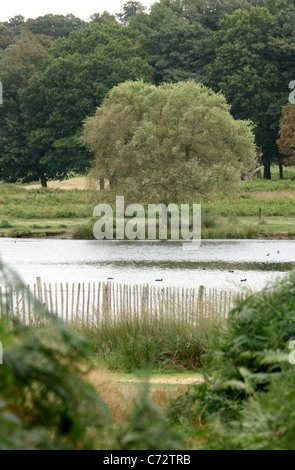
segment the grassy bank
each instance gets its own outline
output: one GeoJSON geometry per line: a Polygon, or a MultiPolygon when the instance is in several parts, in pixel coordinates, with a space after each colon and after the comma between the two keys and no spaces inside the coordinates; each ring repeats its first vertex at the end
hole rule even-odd
{"type": "MultiPolygon", "coordinates": [[[[0,236],[30,236],[57,237],[85,239],[93,238],[92,229],[95,220],[92,216],[94,207],[100,203],[113,203],[115,196],[108,191],[100,191],[92,189],[71,189],[75,184],[75,178],[68,181],[68,188],[63,181],[64,189],[52,188],[37,188],[33,186],[11,185],[0,182],[0,236]]],[[[271,237],[286,238],[295,236],[295,173],[293,169],[285,169],[287,179],[279,181],[277,172],[274,168],[272,181],[258,180],[243,183],[243,191],[237,198],[227,199],[220,198],[209,201],[195,201],[202,204],[202,238],[263,238],[271,237]],[[259,208],[262,212],[262,219],[259,221],[259,208]]],[[[79,185],[83,187],[80,177],[79,185]]]]}

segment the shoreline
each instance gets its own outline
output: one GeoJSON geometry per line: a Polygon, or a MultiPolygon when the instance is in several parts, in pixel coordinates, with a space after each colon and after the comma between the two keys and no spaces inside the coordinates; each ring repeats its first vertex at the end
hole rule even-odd
{"type": "MultiPolygon", "coordinates": [[[[92,240],[85,238],[73,238],[73,232],[68,230],[63,231],[51,232],[45,231],[28,233],[24,232],[17,235],[12,236],[6,232],[0,232],[0,238],[5,238],[24,239],[29,238],[46,239],[79,240],[92,240]]],[[[270,233],[266,235],[259,235],[249,239],[252,240],[295,240],[295,234],[291,232],[282,231],[278,232],[270,233]]],[[[204,238],[201,240],[213,240],[216,238],[204,238]]],[[[238,238],[226,238],[229,240],[238,240],[238,238]]]]}

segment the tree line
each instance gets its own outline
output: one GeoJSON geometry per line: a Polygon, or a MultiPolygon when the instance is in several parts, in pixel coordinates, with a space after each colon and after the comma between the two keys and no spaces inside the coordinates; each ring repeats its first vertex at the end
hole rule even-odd
{"type": "Polygon", "coordinates": [[[115,17],[108,12],[93,14],[87,22],[72,15],[46,15],[33,20],[18,16],[0,24],[0,80],[3,84],[3,104],[0,108],[0,179],[12,182],[40,179],[44,187],[49,178],[66,178],[71,172],[88,172],[94,152],[83,144],[83,124],[86,118],[95,114],[110,90],[124,82],[137,81],[157,87],[165,83],[195,82],[223,94],[231,107],[230,112],[235,120],[251,120],[265,178],[271,178],[271,163],[278,163],[283,177],[283,165],[294,162],[294,152],[288,131],[295,117],[288,103],[288,83],[295,78],[294,41],[295,6],[293,0],[176,0],[161,0],[148,11],[138,1],[127,1],[115,17]]]}

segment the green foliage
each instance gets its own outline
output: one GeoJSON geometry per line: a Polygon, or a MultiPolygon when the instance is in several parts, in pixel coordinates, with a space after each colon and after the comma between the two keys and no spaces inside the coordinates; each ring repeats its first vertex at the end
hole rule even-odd
{"type": "Polygon", "coordinates": [[[71,172],[84,172],[89,168],[91,156],[79,142],[82,123],[86,116],[92,114],[110,88],[125,80],[138,78],[149,79],[151,75],[151,68],[141,56],[140,46],[136,33],[112,21],[104,20],[100,23],[92,23],[77,31],[72,32],[68,38],[58,38],[48,50],[42,63],[29,82],[18,93],[22,115],[26,116],[21,136],[26,140],[23,146],[31,159],[19,165],[19,155],[15,154],[15,161],[19,166],[18,177],[27,179],[40,178],[44,187],[48,178],[64,179],[71,172]]]}
{"type": "MultiPolygon", "coordinates": [[[[0,176],[8,181],[15,181],[19,178],[29,181],[38,177],[45,186],[47,178],[65,178],[69,171],[82,172],[89,168],[91,156],[80,144],[82,121],[93,113],[111,88],[127,80],[143,79],[158,84],[188,80],[194,80],[223,93],[231,106],[234,118],[251,120],[255,126],[256,143],[262,150],[262,161],[265,167],[265,177],[270,178],[270,161],[281,164],[283,160],[276,145],[282,108],[287,104],[289,82],[295,74],[294,61],[294,33],[295,9],[293,0],[210,0],[210,6],[207,0],[160,0],[152,5],[149,12],[137,1],[127,1],[117,15],[121,24],[108,12],[93,14],[87,23],[72,15],[49,15],[27,20],[20,15],[0,24],[0,48],[5,52],[0,55],[0,78],[4,84],[4,103],[0,112],[1,135],[0,140],[0,176]],[[33,52],[33,40],[48,51],[45,60],[38,67],[40,51],[33,52]],[[32,38],[23,45],[23,58],[14,53],[26,36],[32,38]],[[5,60],[10,64],[8,77],[5,60]]],[[[211,168],[216,180],[219,169],[211,168]]],[[[219,183],[227,187],[227,180],[219,183]]]]}
{"type": "Polygon", "coordinates": [[[7,47],[20,35],[24,28],[25,22],[25,18],[21,15],[17,15],[5,22],[0,22],[0,49],[4,49],[7,47]]]}
{"type": "Polygon", "coordinates": [[[271,381],[271,374],[280,372],[281,367],[279,362],[267,363],[263,360],[270,351],[277,352],[281,351],[286,353],[289,341],[295,337],[295,325],[293,316],[294,306],[295,271],[290,276],[283,280],[278,282],[272,289],[266,288],[258,294],[250,295],[231,312],[228,320],[229,326],[227,333],[223,336],[221,347],[207,358],[208,365],[212,371],[217,370],[218,376],[214,386],[217,394],[226,392],[229,397],[237,394],[243,398],[253,390],[261,390],[271,381]],[[234,381],[240,381],[241,387],[237,392],[237,387],[229,385],[234,381]]]}
{"type": "Polygon", "coordinates": [[[95,238],[93,234],[93,227],[94,223],[86,225],[81,225],[79,226],[75,229],[74,230],[72,235],[73,239],[90,240],[96,239],[95,238]]]}
{"type": "Polygon", "coordinates": [[[68,37],[72,31],[79,30],[85,25],[84,21],[76,17],[72,14],[62,15],[58,15],[49,14],[33,19],[29,18],[26,23],[25,28],[36,35],[48,36],[54,39],[61,37],[68,37]]]}
{"type": "MultiPolygon", "coordinates": [[[[2,311],[9,312],[0,318],[0,336],[4,362],[0,367],[0,450],[90,450],[104,448],[120,450],[155,449],[181,449],[180,436],[172,429],[164,414],[148,398],[147,385],[136,400],[130,416],[119,426],[111,422],[109,413],[97,392],[90,384],[88,375],[93,368],[93,348],[89,340],[72,330],[55,315],[45,310],[42,304],[28,294],[35,317],[33,322],[27,324],[15,319],[10,315],[9,306],[2,303],[2,311]]],[[[1,284],[24,287],[19,278],[1,263],[0,266],[1,284]]]]}
{"type": "MultiPolygon", "coordinates": [[[[31,299],[38,326],[24,324],[8,316],[0,318],[0,336],[3,347],[4,364],[0,366],[0,449],[89,449],[94,447],[102,426],[108,423],[108,414],[96,391],[87,383],[86,376],[91,367],[91,359],[92,350],[89,342],[71,330],[54,315],[48,313],[38,301],[31,299]]],[[[2,282],[21,285],[20,281],[1,264],[2,282]]]]}
{"type": "MultiPolygon", "coordinates": [[[[294,449],[294,410],[295,396],[294,392],[295,370],[289,361],[289,342],[295,338],[294,312],[295,270],[290,275],[256,294],[252,294],[238,304],[230,313],[227,327],[223,334],[217,337],[215,346],[203,359],[206,382],[191,393],[189,398],[184,396],[175,406],[179,411],[184,405],[186,415],[192,406],[194,400],[205,426],[207,438],[206,447],[213,449],[294,449]]],[[[175,421],[175,411],[172,415],[175,421]]]]}
{"type": "Polygon", "coordinates": [[[9,222],[9,221],[5,219],[2,219],[1,223],[0,221],[0,228],[12,228],[12,226],[9,222]]]}
{"type": "Polygon", "coordinates": [[[202,214],[202,219],[201,224],[202,222],[202,227],[211,228],[215,228],[219,222],[219,218],[211,214],[202,214]]]}
{"type": "Polygon", "coordinates": [[[274,377],[268,388],[267,393],[262,393],[245,401],[241,414],[240,420],[233,420],[225,427],[220,421],[214,423],[210,428],[210,437],[207,443],[207,447],[211,449],[265,450],[294,450],[295,427],[294,422],[295,418],[294,414],[295,396],[294,390],[295,380],[294,365],[292,370],[284,371],[278,378],[274,377]]]}
{"type": "Polygon", "coordinates": [[[214,93],[209,89],[194,82],[180,82],[174,85],[166,84],[156,87],[139,81],[133,82],[129,81],[113,88],[93,118],[89,118],[85,123],[83,141],[95,155],[92,174],[95,179],[107,178],[116,189],[126,196],[141,200],[163,203],[189,201],[201,196],[207,197],[222,193],[232,194],[239,190],[241,175],[248,172],[254,163],[255,149],[250,122],[235,121],[230,114],[228,105],[222,95],[214,93]]]}
{"type": "Polygon", "coordinates": [[[45,52],[45,50],[39,40],[30,33],[24,33],[0,55],[0,80],[3,85],[3,105],[0,106],[0,126],[1,130],[0,139],[0,178],[10,182],[14,182],[25,175],[30,179],[31,172],[35,170],[26,143],[27,116],[21,108],[19,96],[21,90],[26,87],[30,78],[36,70],[39,63],[45,52]]]}
{"type": "Polygon", "coordinates": [[[205,0],[161,0],[152,4],[149,13],[138,12],[130,18],[130,26],[144,35],[143,46],[146,55],[154,70],[154,78],[156,85],[165,82],[174,82],[191,79],[207,84],[207,77],[206,66],[214,60],[215,52],[214,32],[218,29],[219,20],[239,8],[250,9],[250,3],[246,0],[226,0],[221,2],[217,0],[210,0],[210,7],[205,0]]]}
{"type": "Polygon", "coordinates": [[[53,39],[60,37],[67,37],[71,31],[79,29],[85,24],[85,22],[71,14],[65,15],[67,16],[47,14],[48,15],[41,16],[35,19],[30,18],[26,20],[22,15],[16,15],[8,21],[0,22],[0,49],[4,49],[16,41],[23,32],[32,32],[44,46],[49,46],[53,39]]]}
{"type": "Polygon", "coordinates": [[[136,15],[145,11],[146,7],[141,4],[140,2],[136,1],[132,1],[128,0],[121,8],[120,13],[116,14],[117,17],[122,24],[126,26],[129,25],[130,21],[134,15],[136,15]]]}
{"type": "Polygon", "coordinates": [[[287,57],[284,41],[286,39],[281,39],[283,28],[282,23],[288,19],[283,19],[282,14],[286,5],[282,2],[280,6],[280,14],[276,11],[274,16],[266,7],[252,7],[250,11],[238,10],[220,22],[219,29],[215,34],[216,50],[216,58],[207,68],[209,81],[208,82],[215,90],[222,90],[231,106],[233,114],[236,118],[251,119],[255,125],[256,142],[263,152],[262,161],[267,169],[265,176],[270,179],[270,162],[275,159],[280,162],[278,149],[276,143],[278,136],[279,122],[282,108],[287,100],[287,83],[291,76],[295,73],[294,66],[287,57]],[[280,28],[277,21],[281,22],[280,28]]]}

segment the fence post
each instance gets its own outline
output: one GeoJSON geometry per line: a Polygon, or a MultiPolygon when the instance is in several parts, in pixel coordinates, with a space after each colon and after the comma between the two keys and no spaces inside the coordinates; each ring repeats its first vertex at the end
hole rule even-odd
{"type": "Polygon", "coordinates": [[[41,303],[42,301],[42,289],[41,278],[39,277],[36,278],[37,290],[38,299],[41,303]]]}
{"type": "Polygon", "coordinates": [[[204,286],[200,286],[198,291],[198,295],[199,315],[199,320],[200,318],[200,314],[203,318],[204,311],[203,313],[203,298],[204,290],[204,286]]]}

